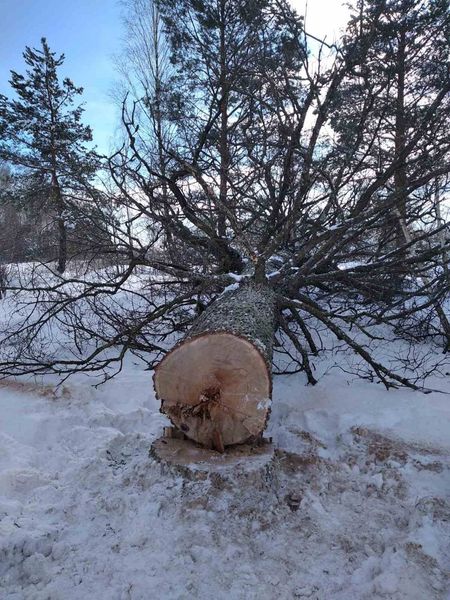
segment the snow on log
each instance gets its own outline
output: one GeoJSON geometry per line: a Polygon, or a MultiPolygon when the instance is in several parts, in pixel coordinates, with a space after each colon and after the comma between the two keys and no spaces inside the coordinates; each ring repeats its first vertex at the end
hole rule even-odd
{"type": "Polygon", "coordinates": [[[265,427],[269,416],[272,387],[271,366],[275,321],[275,294],[269,287],[253,284],[247,284],[237,289],[227,292],[210,305],[197,319],[184,339],[168,353],[155,370],[154,382],[157,398],[161,399],[161,411],[169,417],[173,424],[190,438],[206,447],[222,451],[226,446],[243,443],[261,434],[265,427]]]}

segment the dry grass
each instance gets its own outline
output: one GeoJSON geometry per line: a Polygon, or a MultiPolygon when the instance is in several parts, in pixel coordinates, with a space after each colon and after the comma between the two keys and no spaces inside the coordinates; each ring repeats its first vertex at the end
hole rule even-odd
{"type": "Polygon", "coordinates": [[[20,393],[32,393],[42,397],[54,399],[62,397],[67,399],[71,394],[69,389],[65,385],[60,388],[56,386],[47,385],[31,382],[25,382],[14,379],[4,379],[0,381],[0,398],[2,389],[8,389],[20,393]]]}

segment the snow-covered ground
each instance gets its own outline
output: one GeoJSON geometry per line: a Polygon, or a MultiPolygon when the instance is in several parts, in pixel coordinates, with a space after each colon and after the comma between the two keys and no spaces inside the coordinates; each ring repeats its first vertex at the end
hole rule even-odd
{"type": "Polygon", "coordinates": [[[344,373],[329,372],[316,387],[305,387],[303,375],[276,377],[269,433],[278,449],[271,480],[266,485],[224,484],[216,480],[190,481],[167,474],[147,451],[166,423],[153,394],[151,373],[130,356],[119,376],[95,389],[87,376],[78,376],[56,391],[40,384],[0,383],[0,599],[29,600],[277,599],[302,598],[323,600],[378,599],[427,600],[448,598],[450,562],[450,396],[438,393],[426,395],[406,390],[386,392],[381,386],[363,381],[348,381],[344,373]]]}

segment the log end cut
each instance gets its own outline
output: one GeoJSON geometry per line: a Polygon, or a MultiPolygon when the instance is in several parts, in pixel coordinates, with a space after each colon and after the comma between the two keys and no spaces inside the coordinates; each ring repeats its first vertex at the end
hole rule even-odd
{"type": "Polygon", "coordinates": [[[271,377],[266,361],[257,347],[246,339],[228,332],[209,332],[186,340],[171,351],[156,368],[154,381],[157,397],[162,401],[161,410],[186,436],[208,448],[212,448],[222,452],[226,446],[243,443],[260,435],[265,428],[270,411],[271,377]]]}

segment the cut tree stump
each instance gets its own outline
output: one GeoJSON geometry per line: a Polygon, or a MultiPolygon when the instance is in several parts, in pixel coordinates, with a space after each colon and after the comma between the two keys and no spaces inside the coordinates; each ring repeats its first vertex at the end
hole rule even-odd
{"type": "Polygon", "coordinates": [[[266,425],[270,411],[272,384],[271,366],[275,321],[275,293],[264,285],[247,284],[235,290],[227,292],[214,302],[197,318],[187,336],[168,353],[155,370],[154,381],[157,398],[161,399],[161,411],[169,417],[174,426],[183,432],[188,438],[205,446],[223,452],[225,447],[254,439],[261,435],[266,425]]]}
{"type": "Polygon", "coordinates": [[[241,444],[227,449],[225,453],[221,454],[214,450],[205,448],[189,440],[162,437],[154,441],[150,449],[149,456],[159,463],[163,473],[191,481],[201,481],[210,480],[218,487],[228,482],[239,481],[246,484],[249,489],[261,489],[271,485],[275,479],[275,473],[276,455],[272,443],[268,440],[259,439],[258,444],[241,444]]]}

